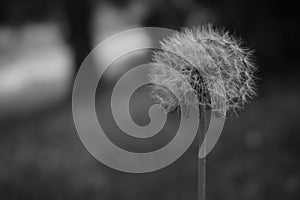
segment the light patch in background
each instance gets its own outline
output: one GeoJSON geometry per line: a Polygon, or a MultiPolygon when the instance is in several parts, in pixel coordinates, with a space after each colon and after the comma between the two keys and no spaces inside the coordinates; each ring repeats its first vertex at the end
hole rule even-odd
{"type": "MultiPolygon", "coordinates": [[[[117,33],[134,28],[140,27],[141,22],[144,17],[147,13],[147,8],[145,3],[136,1],[130,4],[124,8],[119,8],[108,3],[101,3],[95,10],[92,24],[93,30],[92,29],[93,37],[92,35],[93,45],[95,46],[104,40],[117,33]]],[[[151,47],[151,39],[146,32],[140,32],[133,34],[129,37],[123,38],[115,38],[111,41],[109,45],[103,46],[102,50],[98,51],[93,56],[97,67],[101,66],[101,63],[105,63],[115,57],[120,56],[120,52],[124,52],[124,50],[129,49],[134,49],[142,44],[147,44],[151,47]]],[[[110,78],[114,76],[119,73],[118,68],[114,68],[104,75],[110,78]]],[[[128,55],[122,62],[131,62],[130,61],[134,55],[128,55]]]]}
{"type": "Polygon", "coordinates": [[[17,113],[26,110],[30,110],[35,108],[55,101],[65,95],[69,87],[73,64],[71,52],[63,40],[62,33],[58,25],[54,23],[42,23],[38,24],[30,24],[20,28],[14,28],[10,27],[0,28],[0,106],[1,114],[6,113],[17,113]]]}

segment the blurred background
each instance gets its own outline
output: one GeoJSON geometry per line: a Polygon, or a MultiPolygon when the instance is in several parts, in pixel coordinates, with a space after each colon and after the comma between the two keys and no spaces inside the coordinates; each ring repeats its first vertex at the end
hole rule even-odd
{"type": "MultiPolygon", "coordinates": [[[[300,109],[299,58],[298,60],[299,31],[296,1],[224,0],[116,0],[109,1],[83,0],[72,1],[64,0],[47,1],[43,0],[11,0],[0,2],[0,199],[87,199],[108,200],[161,199],[168,200],[196,198],[196,161],[194,157],[196,143],[178,162],[164,170],[144,175],[130,175],[115,171],[102,165],[89,154],[78,137],[72,117],[71,98],[73,82],[80,65],[89,52],[101,41],[115,33],[135,27],[150,26],[164,27],[178,30],[182,27],[188,27],[210,23],[223,27],[244,40],[246,45],[255,51],[255,59],[258,66],[258,97],[253,100],[238,117],[234,116],[228,117],[221,137],[214,149],[207,158],[207,195],[209,200],[283,200],[300,200],[300,125],[299,121],[300,109]]],[[[107,72],[106,78],[103,82],[107,93],[113,85],[110,79],[120,72],[115,68],[107,72]]],[[[99,62],[116,49],[117,45],[98,57],[99,62]]],[[[145,35],[135,36],[131,42],[145,39],[145,35]]],[[[104,106],[104,101],[97,100],[98,107],[104,106]]]]}

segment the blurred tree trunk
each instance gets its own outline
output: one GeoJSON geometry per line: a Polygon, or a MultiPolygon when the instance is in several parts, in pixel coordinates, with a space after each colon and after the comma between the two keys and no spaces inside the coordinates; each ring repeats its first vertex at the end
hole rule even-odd
{"type": "Polygon", "coordinates": [[[68,28],[68,40],[73,50],[75,58],[75,76],[79,69],[81,64],[92,48],[91,41],[91,27],[90,27],[92,15],[92,2],[88,0],[80,0],[72,1],[66,0],[64,2],[63,11],[65,11],[66,16],[66,20],[68,28]]]}

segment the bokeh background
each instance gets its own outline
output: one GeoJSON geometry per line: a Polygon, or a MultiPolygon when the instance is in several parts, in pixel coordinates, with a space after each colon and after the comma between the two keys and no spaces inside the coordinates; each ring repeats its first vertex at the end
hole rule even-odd
{"type": "MultiPolygon", "coordinates": [[[[182,27],[188,27],[210,23],[223,27],[244,40],[246,45],[255,51],[255,59],[259,70],[256,75],[258,79],[257,89],[258,95],[238,116],[230,116],[227,120],[221,138],[208,158],[207,175],[207,195],[209,200],[295,200],[300,199],[300,127],[299,119],[300,111],[299,57],[299,43],[298,8],[295,1],[227,0],[117,0],[110,1],[82,0],[73,1],[63,0],[47,1],[43,0],[11,0],[0,2],[0,199],[71,199],[124,200],[145,199],[157,200],[196,199],[196,165],[193,147],[186,155],[173,165],[161,171],[143,175],[130,175],[117,172],[102,165],[91,156],[82,144],[76,132],[72,116],[71,103],[72,85],[80,65],[89,51],[101,41],[115,33],[135,27],[148,26],[164,27],[178,30],[182,27]]],[[[102,81],[107,90],[113,85],[109,80],[119,73],[117,68],[107,73],[107,79],[102,81]]],[[[99,57],[99,62],[120,46],[114,45],[99,57]]],[[[126,42],[135,42],[145,38],[142,34],[126,42]]],[[[97,101],[98,107],[104,106],[102,101],[97,101]]]]}

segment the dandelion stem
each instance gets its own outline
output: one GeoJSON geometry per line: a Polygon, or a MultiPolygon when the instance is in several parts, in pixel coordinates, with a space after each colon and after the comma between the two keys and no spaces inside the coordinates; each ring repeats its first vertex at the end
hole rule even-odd
{"type": "MultiPolygon", "coordinates": [[[[197,200],[205,200],[206,198],[206,157],[203,158],[199,158],[198,156],[198,177],[197,200]]],[[[206,145],[205,139],[205,135],[209,124],[208,118],[209,120],[209,113],[207,109],[203,106],[199,106],[200,116],[200,121],[201,125],[199,131],[199,151],[201,146],[202,145],[206,145]]]]}
{"type": "Polygon", "coordinates": [[[206,192],[206,158],[200,158],[202,159],[198,159],[198,183],[197,200],[205,200],[206,192]]]}

